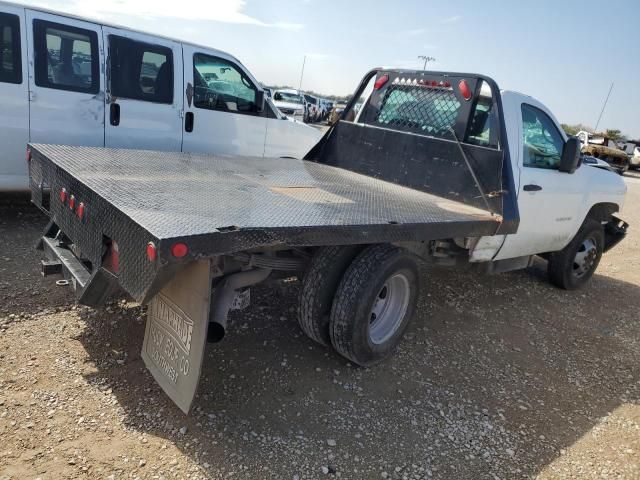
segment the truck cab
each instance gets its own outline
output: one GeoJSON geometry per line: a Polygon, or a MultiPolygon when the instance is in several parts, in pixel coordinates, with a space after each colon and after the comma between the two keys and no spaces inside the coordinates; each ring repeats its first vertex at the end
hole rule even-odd
{"type": "MultiPolygon", "coordinates": [[[[587,218],[593,218],[598,222],[605,222],[623,207],[626,185],[619,176],[608,170],[582,167],[580,161],[572,168],[563,167],[563,158],[570,143],[577,144],[576,140],[570,140],[551,111],[541,102],[526,94],[500,89],[490,78],[474,75],[454,74],[430,75],[428,81],[412,72],[380,69],[362,82],[361,87],[342,117],[342,121],[379,128],[411,133],[442,140],[458,142],[467,149],[474,145],[470,159],[485,152],[501,151],[511,167],[519,225],[516,233],[483,237],[472,243],[468,253],[470,262],[516,262],[534,255],[545,255],[565,249],[576,236],[587,218]],[[461,77],[479,78],[478,84],[462,83],[461,77]],[[355,104],[359,100],[365,103],[356,113],[355,104]]],[[[494,200],[506,194],[497,190],[483,193],[494,200]]]]}

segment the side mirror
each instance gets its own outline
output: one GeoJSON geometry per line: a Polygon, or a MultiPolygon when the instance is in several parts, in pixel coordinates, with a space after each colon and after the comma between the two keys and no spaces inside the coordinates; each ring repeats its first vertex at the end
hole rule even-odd
{"type": "Polygon", "coordinates": [[[578,138],[574,137],[570,137],[566,142],[563,149],[559,167],[559,171],[571,174],[575,172],[578,167],[580,159],[581,144],[578,138]]]}
{"type": "Polygon", "coordinates": [[[265,92],[262,90],[258,90],[256,93],[256,97],[255,101],[257,109],[257,112],[263,112],[265,107],[265,92]]]}

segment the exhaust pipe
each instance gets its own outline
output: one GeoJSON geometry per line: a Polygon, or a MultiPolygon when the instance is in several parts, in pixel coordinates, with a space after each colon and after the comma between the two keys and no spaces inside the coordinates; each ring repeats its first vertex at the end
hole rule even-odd
{"type": "Polygon", "coordinates": [[[271,274],[272,269],[255,268],[255,269],[235,273],[223,278],[222,280],[214,290],[211,300],[211,304],[209,318],[209,324],[207,334],[207,341],[210,343],[217,343],[223,339],[226,331],[229,310],[236,296],[237,290],[243,288],[262,282],[271,274]]]}

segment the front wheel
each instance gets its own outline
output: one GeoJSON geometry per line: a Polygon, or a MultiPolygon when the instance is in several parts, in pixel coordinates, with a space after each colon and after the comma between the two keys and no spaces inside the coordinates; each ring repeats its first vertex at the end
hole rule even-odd
{"type": "Polygon", "coordinates": [[[550,254],[548,265],[548,275],[552,284],[567,290],[572,290],[582,287],[593,275],[600,261],[604,248],[604,230],[600,222],[593,219],[586,219],[574,238],[563,250],[550,254]]]}
{"type": "Polygon", "coordinates": [[[382,244],[368,247],[356,257],[344,274],[338,287],[333,303],[330,320],[330,335],[333,346],[340,354],[359,365],[368,366],[380,362],[390,355],[400,341],[418,302],[419,278],[415,257],[405,250],[389,245],[382,244]]]}

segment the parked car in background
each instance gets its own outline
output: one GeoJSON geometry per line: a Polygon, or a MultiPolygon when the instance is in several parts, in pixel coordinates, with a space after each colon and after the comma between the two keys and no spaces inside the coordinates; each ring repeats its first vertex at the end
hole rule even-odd
{"type": "Polygon", "coordinates": [[[630,157],[630,166],[631,168],[636,169],[640,168],[640,146],[635,146],[635,147],[631,156],[630,157]]]}
{"type": "Polygon", "coordinates": [[[621,175],[629,169],[630,163],[629,157],[623,150],[619,149],[615,143],[608,137],[584,131],[580,131],[576,135],[580,141],[582,146],[581,150],[583,154],[599,158],[607,162],[621,175]]]}
{"type": "Polygon", "coordinates": [[[319,121],[321,112],[318,98],[309,94],[303,94],[307,104],[308,114],[308,122],[315,122],[319,121]]]}
{"type": "Polygon", "coordinates": [[[332,125],[336,123],[340,118],[341,115],[346,107],[346,104],[342,103],[338,103],[333,106],[333,107],[328,117],[327,121],[328,125],[332,125]]]}
{"type": "Polygon", "coordinates": [[[304,121],[305,117],[305,104],[303,96],[297,90],[289,89],[282,89],[273,91],[273,103],[282,113],[296,120],[304,121]]]}
{"type": "Polygon", "coordinates": [[[283,122],[281,113],[265,98],[264,91],[250,72],[232,55],[218,50],[44,10],[0,1],[0,106],[0,191],[19,191],[28,189],[27,165],[24,160],[27,142],[228,154],[247,156],[293,157],[302,158],[320,139],[320,131],[296,122],[283,122]]]}

